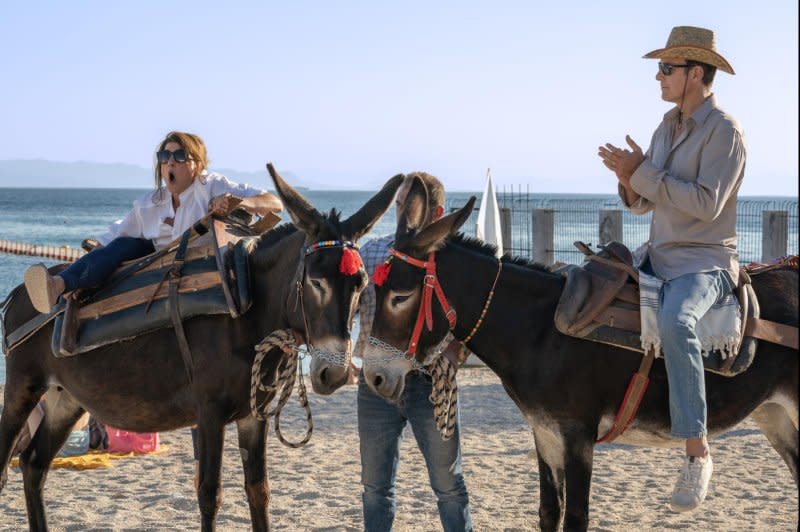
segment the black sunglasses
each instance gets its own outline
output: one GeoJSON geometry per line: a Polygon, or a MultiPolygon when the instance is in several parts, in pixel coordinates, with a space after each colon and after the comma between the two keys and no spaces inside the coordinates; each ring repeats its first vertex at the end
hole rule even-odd
{"type": "Polygon", "coordinates": [[[673,68],[689,68],[694,65],[686,64],[674,64],[659,62],[658,65],[659,71],[665,76],[670,76],[673,72],[673,68]]]}
{"type": "Polygon", "coordinates": [[[156,156],[159,163],[164,164],[168,163],[171,157],[175,160],[176,163],[183,163],[187,161],[187,155],[185,149],[180,149],[173,151],[164,149],[157,152],[156,156]]]}

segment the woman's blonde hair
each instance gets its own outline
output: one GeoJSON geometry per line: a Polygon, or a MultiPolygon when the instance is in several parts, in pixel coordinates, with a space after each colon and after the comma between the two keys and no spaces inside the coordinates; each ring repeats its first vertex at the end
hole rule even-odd
{"type": "Polygon", "coordinates": [[[208,166],[208,156],[206,147],[204,141],[198,136],[191,133],[176,131],[172,131],[167,134],[157,147],[154,157],[155,184],[157,191],[161,191],[163,186],[163,176],[161,173],[161,166],[158,161],[157,157],[157,153],[165,148],[168,143],[173,142],[178,143],[185,151],[187,156],[187,160],[193,160],[196,165],[196,173],[193,177],[200,175],[208,166]]]}

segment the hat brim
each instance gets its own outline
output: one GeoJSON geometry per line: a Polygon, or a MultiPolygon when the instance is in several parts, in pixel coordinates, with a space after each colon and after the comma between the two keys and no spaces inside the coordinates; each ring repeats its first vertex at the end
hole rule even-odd
{"type": "Polygon", "coordinates": [[[714,66],[723,71],[732,75],[735,75],[734,69],[726,59],[716,52],[701,47],[689,46],[678,46],[674,47],[658,49],[645,54],[643,58],[652,59],[650,58],[679,57],[708,64],[714,66]]]}

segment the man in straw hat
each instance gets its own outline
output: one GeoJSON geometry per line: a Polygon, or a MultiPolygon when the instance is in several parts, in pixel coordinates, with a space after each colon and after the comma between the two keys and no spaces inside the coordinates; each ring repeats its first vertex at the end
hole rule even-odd
{"type": "Polygon", "coordinates": [[[736,120],[718,107],[711,86],[717,69],[734,75],[733,67],[716,50],[714,32],[702,28],[682,26],[672,28],[666,47],[649,52],[643,57],[659,59],[656,79],[660,84],[662,99],[673,104],[654,133],[646,153],[627,135],[626,141],[630,149],[621,149],[609,143],[598,148],[602,162],[617,175],[619,193],[627,207],[635,214],[653,213],[649,240],[643,248],[640,269],[663,280],[658,326],[669,382],[669,404],[673,436],[686,440],[686,457],[671,499],[671,508],[677,512],[696,509],[705,498],[713,467],[706,435],[706,403],[701,346],[695,331],[697,321],[736,286],[739,270],[736,247],[736,197],[744,175],[746,151],[742,129],[736,120]]]}

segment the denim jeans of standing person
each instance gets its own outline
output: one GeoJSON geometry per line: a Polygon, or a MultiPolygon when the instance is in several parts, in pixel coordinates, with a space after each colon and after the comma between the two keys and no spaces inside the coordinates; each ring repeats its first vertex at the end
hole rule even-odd
{"type": "Polygon", "coordinates": [[[128,237],[117,237],[105,246],[94,250],[83,256],[59,274],[64,280],[66,292],[81,288],[88,288],[99,284],[110,276],[113,271],[123,262],[145,256],[156,251],[151,241],[147,239],[128,237]]]}
{"type": "Polygon", "coordinates": [[[365,382],[363,371],[359,377],[358,402],[358,424],[362,469],[364,526],[366,532],[390,531],[396,512],[396,498],[395,485],[400,449],[404,428],[410,423],[419,448],[426,462],[431,485],[436,497],[441,522],[445,532],[472,530],[468,496],[462,469],[458,419],[453,437],[445,442],[438,432],[433,414],[433,405],[429,399],[432,389],[430,378],[416,371],[407,374],[405,387],[400,403],[396,405],[387,401],[373,392],[365,382]]]}
{"type": "Polygon", "coordinates": [[[704,371],[700,342],[695,331],[695,327],[700,318],[734,289],[729,273],[721,270],[683,275],[662,284],[661,304],[658,316],[658,326],[669,384],[669,400],[672,435],[682,439],[703,437],[707,434],[706,423],[707,416],[704,371]]]}

